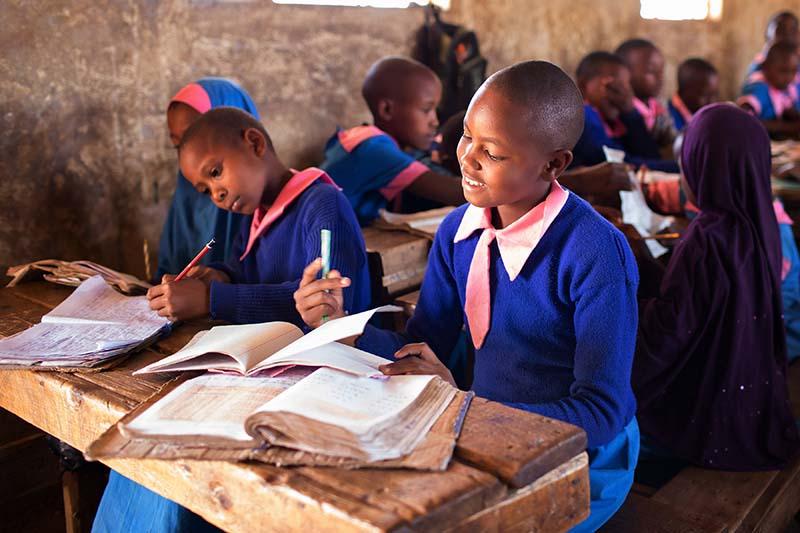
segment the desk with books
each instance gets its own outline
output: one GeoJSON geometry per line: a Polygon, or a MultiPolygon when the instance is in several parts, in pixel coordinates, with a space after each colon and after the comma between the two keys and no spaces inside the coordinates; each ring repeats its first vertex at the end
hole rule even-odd
{"type": "MultiPolygon", "coordinates": [[[[277,467],[266,464],[194,460],[113,459],[108,465],[128,477],[188,507],[221,528],[231,531],[325,529],[388,531],[402,529],[427,530],[565,530],[581,521],[589,512],[588,466],[583,431],[572,426],[476,398],[468,411],[451,465],[445,472],[424,472],[404,470],[350,470],[326,467],[277,467]]],[[[83,373],[43,372],[16,370],[0,371],[0,406],[82,451],[115,422],[168,385],[189,375],[130,375],[133,371],[181,348],[205,323],[190,323],[179,326],[171,336],[138,353],[111,370],[83,373]]],[[[33,324],[68,295],[71,289],[34,281],[9,289],[0,289],[0,336],[11,335],[33,324]]]]}

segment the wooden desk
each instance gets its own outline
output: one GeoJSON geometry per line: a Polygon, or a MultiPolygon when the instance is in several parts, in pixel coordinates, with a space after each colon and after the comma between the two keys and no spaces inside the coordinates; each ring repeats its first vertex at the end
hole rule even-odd
{"type": "Polygon", "coordinates": [[[362,229],[369,261],[374,300],[381,303],[387,303],[395,296],[419,288],[425,272],[431,240],[402,231],[394,231],[369,227],[362,229]]]}
{"type": "MultiPolygon", "coordinates": [[[[346,470],[331,468],[280,468],[265,464],[180,460],[110,460],[108,465],[122,474],[187,507],[219,527],[233,531],[279,530],[394,531],[398,530],[521,531],[538,530],[555,531],[568,529],[589,514],[589,489],[585,434],[579,428],[477,398],[468,412],[453,462],[447,471],[432,473],[392,470],[346,470]]],[[[0,371],[0,406],[82,451],[120,417],[168,383],[170,376],[131,376],[131,371],[182,346],[204,324],[188,324],[177,328],[173,335],[110,371],[78,374],[26,371],[0,371]]],[[[69,294],[69,289],[37,281],[0,291],[0,335],[9,335],[28,327],[69,294]]]]}

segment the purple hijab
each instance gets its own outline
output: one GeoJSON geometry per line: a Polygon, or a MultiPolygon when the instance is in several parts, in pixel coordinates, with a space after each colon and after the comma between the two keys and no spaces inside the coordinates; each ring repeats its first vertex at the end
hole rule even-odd
{"type": "Polygon", "coordinates": [[[693,117],[685,136],[681,157],[686,182],[695,196],[701,213],[693,220],[670,261],[657,298],[642,302],[638,342],[632,378],[639,407],[637,416],[643,433],[676,455],[703,467],[731,470],[758,470],[780,468],[794,454],[800,443],[788,401],[786,378],[787,357],[781,298],[781,247],[778,225],[772,208],[769,137],[760,122],[749,114],[727,103],[708,106],[693,117]]]}

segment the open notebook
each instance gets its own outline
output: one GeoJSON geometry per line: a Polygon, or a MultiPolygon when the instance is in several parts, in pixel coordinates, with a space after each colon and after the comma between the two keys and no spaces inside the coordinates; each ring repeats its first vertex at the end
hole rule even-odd
{"type": "Polygon", "coordinates": [[[398,306],[384,306],[375,309],[329,321],[306,335],[295,325],[284,322],[275,322],[256,324],[219,326],[198,333],[180,350],[174,354],[138,370],[135,374],[144,373],[196,370],[216,370],[251,375],[267,370],[290,366],[326,366],[359,375],[381,375],[378,366],[387,362],[385,359],[335,341],[362,333],[369,319],[377,312],[402,311],[398,306]]]}
{"type": "Polygon", "coordinates": [[[121,420],[88,448],[87,455],[92,458],[129,457],[174,459],[179,458],[240,460],[253,459],[276,464],[309,464],[352,467],[403,467],[430,470],[445,469],[452,453],[472,394],[459,392],[436,376],[398,376],[377,380],[328,368],[294,368],[274,377],[248,377],[220,374],[206,374],[181,383],[159,399],[146,402],[121,420]]]}
{"type": "Polygon", "coordinates": [[[145,296],[126,296],[114,290],[98,275],[83,282],[66,300],[42,317],[41,322],[17,334],[0,340],[0,368],[32,367],[38,369],[72,370],[103,367],[119,360],[119,356],[132,352],[151,342],[169,328],[169,321],[150,310],[145,296]]]}

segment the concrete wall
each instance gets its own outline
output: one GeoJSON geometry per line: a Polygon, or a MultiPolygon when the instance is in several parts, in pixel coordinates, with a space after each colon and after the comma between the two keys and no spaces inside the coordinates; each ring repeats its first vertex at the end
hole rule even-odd
{"type": "MultiPolygon", "coordinates": [[[[423,18],[420,10],[277,6],[266,0],[76,0],[71,2],[6,0],[0,4],[0,171],[4,191],[0,198],[0,267],[41,258],[90,259],[143,276],[142,241],[148,239],[153,258],[174,182],[176,162],[166,134],[164,111],[168,98],[182,85],[205,74],[238,78],[254,97],[281,154],[291,164],[299,166],[320,160],[322,144],[337,124],[350,125],[369,119],[358,90],[367,66],[382,55],[408,52],[411,34],[423,18]]],[[[640,20],[637,0],[580,0],[542,2],[526,0],[455,0],[447,17],[477,29],[492,71],[521,59],[543,58],[558,62],[571,73],[582,55],[592,49],[613,47],[625,37],[639,35],[655,39],[662,47],[668,60],[667,91],[673,90],[675,65],[687,55],[704,55],[723,68],[723,95],[731,97],[747,63],[760,46],[767,16],[782,7],[800,11],[800,0],[726,0],[722,22],[669,22],[640,20]]]]}

